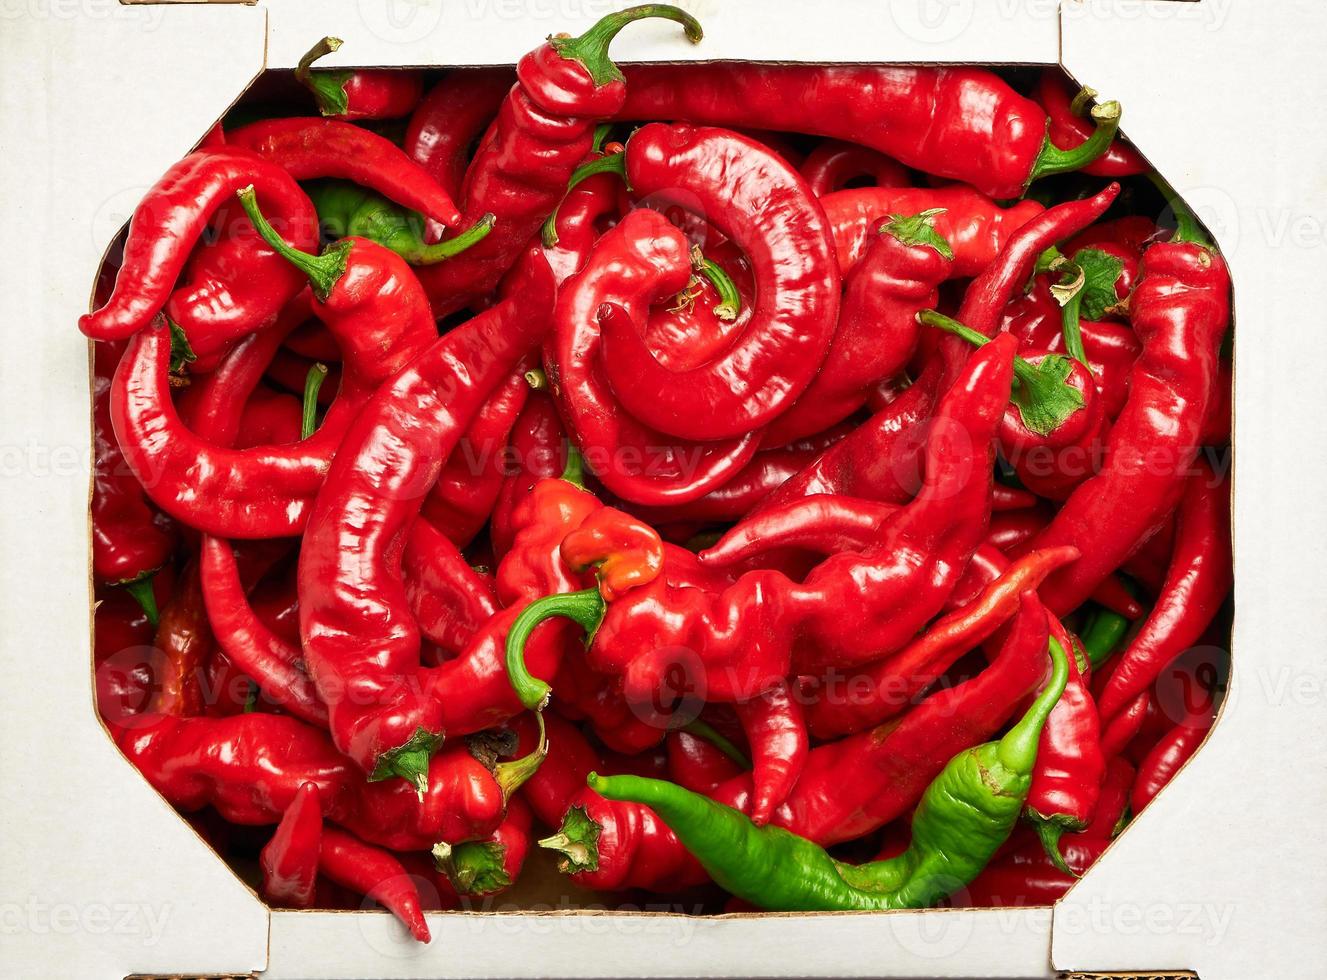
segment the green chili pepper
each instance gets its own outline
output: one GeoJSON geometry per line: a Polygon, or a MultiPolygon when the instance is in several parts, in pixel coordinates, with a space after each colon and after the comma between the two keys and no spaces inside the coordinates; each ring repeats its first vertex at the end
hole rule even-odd
{"type": "Polygon", "coordinates": [[[757,827],[741,812],[665,781],[627,775],[603,777],[593,773],[587,778],[590,787],[608,799],[638,802],[654,810],[720,885],[738,897],[766,909],[785,911],[883,910],[927,907],[973,880],[1012,832],[1029,791],[1041,729],[1064,689],[1068,676],[1066,652],[1052,639],[1050,644],[1053,676],[1025,714],[1002,739],[971,748],[954,757],[925,792],[913,816],[911,845],[901,856],[857,866],[837,861],[815,843],[776,826],[757,827]]]}
{"type": "Polygon", "coordinates": [[[453,238],[430,245],[424,242],[424,222],[421,216],[353,183],[327,180],[311,187],[310,194],[325,233],[337,239],[353,236],[369,239],[395,252],[412,265],[430,265],[455,256],[485,238],[494,226],[495,217],[487,213],[473,225],[453,238]]]}

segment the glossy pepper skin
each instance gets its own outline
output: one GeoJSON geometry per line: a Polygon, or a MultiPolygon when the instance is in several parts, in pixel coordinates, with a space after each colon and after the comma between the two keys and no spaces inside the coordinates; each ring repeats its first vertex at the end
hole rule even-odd
{"type": "Polygon", "coordinates": [[[797,585],[778,572],[751,571],[717,595],[694,589],[666,589],[657,582],[613,604],[590,649],[590,661],[597,669],[624,675],[629,698],[647,701],[669,671],[677,650],[691,651],[682,665],[710,700],[746,700],[794,671],[807,673],[828,665],[849,667],[883,657],[901,648],[940,609],[984,535],[989,515],[991,436],[1007,395],[1013,339],[993,341],[973,358],[964,377],[945,398],[928,440],[925,483],[917,498],[876,531],[868,547],[827,557],[797,585]]]}
{"type": "Polygon", "coordinates": [[[294,74],[296,79],[312,93],[320,113],[325,117],[341,120],[364,119],[377,120],[398,118],[409,114],[420,100],[423,88],[421,71],[409,69],[315,69],[311,67],[315,61],[339,49],[343,43],[339,38],[325,37],[302,57],[294,74]]]}
{"type": "Polygon", "coordinates": [[[1065,830],[1080,831],[1088,825],[1098,805],[1106,770],[1106,760],[1101,747],[1101,721],[1089,685],[1089,666],[1084,658],[1082,665],[1071,638],[1057,619],[1050,622],[1053,641],[1065,649],[1069,659],[1069,678],[1063,695],[1042,731],[1037,762],[1026,802],[1027,812],[1047,848],[1053,862],[1062,862],[1058,842],[1065,830]]]}
{"type": "Polygon", "coordinates": [[[423,504],[421,515],[460,548],[468,546],[488,521],[501,490],[508,438],[530,391],[527,362],[518,366],[508,379],[494,389],[447,460],[423,504]]]}
{"type": "Polygon", "coordinates": [[[454,311],[491,291],[564,195],[573,172],[591,149],[595,125],[620,109],[626,94],[622,77],[608,57],[608,46],[622,28],[641,18],[662,17],[681,23],[689,40],[697,43],[703,34],[698,21],[677,8],[662,4],[644,4],[607,15],[578,38],[555,37],[523,57],[517,65],[517,79],[467,169],[461,195],[467,225],[486,213],[495,215],[497,222],[494,233],[460,259],[421,272],[421,277],[438,317],[454,311]]]}
{"type": "Polygon", "coordinates": [[[622,316],[639,324],[651,304],[675,296],[691,278],[690,250],[684,235],[659,212],[638,208],[596,242],[584,268],[559,288],[553,330],[543,353],[549,381],[561,413],[591,469],[607,489],[626,501],[649,505],[669,505],[697,499],[727,481],[749,461],[758,449],[759,433],[749,432],[736,438],[699,443],[677,440],[649,427],[624,411],[604,372],[601,326],[603,320],[622,316]]]}
{"type": "Polygon", "coordinates": [[[1136,696],[1147,690],[1169,663],[1199,640],[1216,614],[1232,586],[1229,488],[1226,481],[1218,478],[1204,458],[1187,482],[1178,511],[1174,549],[1164,585],[1144,624],[1119,657],[1100,696],[1102,717],[1109,718],[1124,709],[1136,696]]]}
{"type": "Polygon", "coordinates": [[[952,275],[961,278],[973,278],[989,265],[1001,251],[1012,233],[1044,210],[1040,204],[1025,199],[1006,209],[971,187],[957,186],[935,188],[890,187],[886,188],[851,188],[824,195],[820,201],[830,225],[842,275],[848,276],[873,242],[882,217],[893,214],[917,214],[936,210],[933,223],[936,233],[948,243],[953,251],[952,275]]]}
{"type": "Polygon", "coordinates": [[[482,576],[469,564],[453,542],[421,516],[412,526],[402,556],[402,571],[408,603],[422,635],[447,653],[458,653],[497,611],[491,576],[482,576]]]}
{"type": "Polygon", "coordinates": [[[753,791],[749,816],[754,824],[762,826],[768,823],[773,813],[791,794],[804,768],[810,747],[805,713],[798,696],[786,682],[781,682],[759,696],[734,706],[751,750],[753,791]]]}
{"type": "Polygon", "coordinates": [[[926,790],[912,818],[912,842],[901,855],[855,867],[832,859],[823,848],[780,827],[760,828],[742,813],[670,783],[630,776],[588,776],[588,785],[610,799],[643,803],[658,813],[718,884],[738,897],[770,910],[789,911],[920,908],[931,905],[973,879],[1013,831],[1031,782],[1041,730],[1064,688],[1067,672],[1065,652],[1052,643],[1053,675],[1024,715],[1002,739],[969,749],[952,758],[926,790]]]}
{"type": "Polygon", "coordinates": [[[276,634],[260,621],[251,606],[241,581],[239,568],[229,542],[205,534],[200,544],[200,569],[202,597],[216,640],[232,663],[255,681],[266,694],[297,717],[321,727],[327,727],[327,710],[304,670],[300,648],[276,634]]]}
{"type": "Polygon", "coordinates": [[[211,805],[229,822],[244,825],[277,824],[304,783],[317,784],[324,815],[367,841],[396,850],[427,850],[440,840],[454,843],[489,835],[501,820],[505,802],[503,790],[494,774],[459,743],[435,755],[429,764],[429,789],[422,803],[411,788],[402,782],[369,783],[334,747],[325,732],[289,716],[254,712],[217,718],[178,718],[150,713],[107,720],[109,729],[126,757],[170,804],[187,813],[211,805]]]}
{"type": "Polygon", "coordinates": [[[1076,488],[1047,528],[1032,541],[1033,548],[1071,543],[1086,548],[1083,559],[1048,579],[1042,593],[1050,609],[1061,614],[1073,609],[1170,514],[1184,488],[1183,476],[1197,454],[1199,435],[1217,376],[1217,349],[1229,323],[1230,279],[1221,255],[1198,244],[1178,242],[1153,245],[1144,253],[1140,280],[1131,299],[1131,321],[1143,348],[1131,376],[1129,400],[1111,430],[1101,472],[1076,488]]]}
{"type": "Polygon", "coordinates": [[[1047,139],[1047,116],[1036,103],[1020,95],[988,70],[964,67],[764,65],[714,63],[706,65],[633,67],[627,71],[627,99],[616,116],[621,119],[674,119],[713,125],[742,126],[807,133],[849,141],[875,149],[907,166],[966,183],[996,199],[1018,198],[1036,177],[1085,165],[1106,149],[1118,122],[1118,105],[1111,120],[1102,119],[1102,135],[1094,151],[1068,156],[1055,152],[1047,139]]]}
{"type": "Polygon", "coordinates": [[[260,856],[259,861],[263,871],[263,897],[289,907],[311,907],[314,899],[314,888],[319,874],[364,896],[374,899],[395,913],[417,941],[427,943],[431,938],[424,918],[417,886],[394,855],[333,827],[324,827],[317,783],[303,783],[260,856]]]}
{"type": "MultiPolygon", "coordinates": [[[[945,759],[990,737],[1011,717],[1018,702],[1043,681],[1046,667],[1047,629],[1044,608],[1029,592],[997,659],[981,675],[955,687],[939,691],[904,716],[898,724],[814,747],[791,798],[776,811],[771,822],[825,846],[865,835],[906,813],[941,769],[945,759]]],[[[560,757],[555,747],[549,759],[560,758],[559,766],[542,769],[527,785],[532,802],[543,800],[542,820],[553,823],[546,810],[569,814],[560,834],[539,843],[564,855],[563,869],[583,885],[610,890],[625,887],[664,890],[705,880],[705,872],[657,816],[646,807],[607,801],[583,785],[586,774],[595,766],[593,750],[565,751],[560,757]]],[[[745,773],[715,788],[714,799],[744,812],[750,806],[751,778],[745,773]]],[[[569,745],[570,737],[551,728],[553,745],[569,745]]],[[[522,731],[522,748],[532,741],[531,732],[522,731]]]]}
{"type": "Polygon", "coordinates": [[[1015,834],[1018,846],[998,856],[962,891],[955,895],[955,905],[979,907],[1005,907],[1050,906],[1060,899],[1102,854],[1110,842],[1108,837],[1085,838],[1078,835],[1066,840],[1063,849],[1063,860],[1073,873],[1065,873],[1052,862],[1034,835],[1021,839],[1015,834]]]}
{"type": "Polygon", "coordinates": [[[407,154],[422,167],[456,200],[462,200],[461,190],[472,147],[492,122],[516,78],[510,68],[474,68],[451,70],[430,89],[411,114],[402,144],[407,154]]]}
{"type": "Polygon", "coordinates": [[[822,430],[849,417],[865,403],[871,386],[900,372],[915,352],[919,330],[916,313],[936,305],[939,284],[951,276],[953,250],[932,226],[939,215],[924,213],[908,216],[895,214],[878,225],[877,236],[846,280],[840,316],[827,355],[813,381],[791,407],[774,421],[764,436],[767,445],[780,445],[822,430]]]}
{"type": "Polygon", "coordinates": [[[425,777],[420,762],[441,737],[439,702],[424,689],[419,661],[419,633],[406,600],[396,540],[415,518],[448,453],[486,397],[543,336],[552,302],[553,283],[546,263],[533,249],[511,279],[509,297],[472,321],[442,337],[382,386],[350,427],[310,511],[299,564],[301,635],[310,675],[329,709],[333,741],[372,777],[387,778],[397,773],[416,783],[425,777]]]}
{"type": "Polygon", "coordinates": [[[94,340],[124,339],[142,330],[171,302],[171,316],[194,344],[201,341],[194,322],[213,324],[232,340],[265,325],[302,287],[301,277],[261,242],[247,224],[228,226],[230,245],[212,245],[226,250],[228,264],[243,262],[243,268],[215,268],[210,258],[206,271],[192,268],[185,286],[172,293],[192,251],[215,214],[233,201],[236,190],[253,185],[278,226],[301,248],[312,248],[317,243],[317,222],[310,201],[287,172],[241,148],[222,146],[194,152],[171,167],[134,210],[114,290],[103,307],[79,318],[79,329],[94,340]],[[230,283],[239,274],[238,295],[230,293],[230,283]],[[253,293],[242,291],[252,283],[253,293]]]}
{"type": "Polygon", "coordinates": [[[495,557],[500,560],[510,548],[515,533],[514,516],[518,508],[541,479],[557,476],[565,471],[568,442],[565,430],[553,401],[545,388],[531,392],[513,428],[508,448],[511,465],[496,499],[491,516],[489,534],[495,557]]]}
{"type": "MultiPolygon", "coordinates": [[[[1057,147],[1066,150],[1074,148],[1091,136],[1092,124],[1088,119],[1074,111],[1074,90],[1059,68],[1048,68],[1042,72],[1035,90],[1035,97],[1049,117],[1048,140],[1057,147]]],[[[1147,163],[1135,149],[1116,140],[1099,158],[1081,168],[1085,174],[1106,177],[1123,177],[1145,173],[1149,168],[1147,163]]]]}
{"type": "Polygon", "coordinates": [[[1134,815],[1139,814],[1195,753],[1205,739],[1215,720],[1215,706],[1209,698],[1206,708],[1189,717],[1174,727],[1139,761],[1137,777],[1130,798],[1130,809],[1134,815]]]}
{"type": "Polygon", "coordinates": [[[110,408],[112,379],[125,347],[115,342],[98,342],[93,349],[93,417],[94,461],[91,504],[93,574],[98,581],[110,584],[129,583],[149,577],[168,560],[174,545],[173,536],[149,504],[142,487],[129,469],[113,431],[110,408]]]}
{"type": "Polygon", "coordinates": [[[688,370],[669,370],[648,349],[640,325],[628,330],[624,319],[605,320],[601,354],[604,371],[620,403],[637,419],[665,433],[689,439],[737,438],[771,421],[807,388],[826,356],[839,312],[840,282],[832,240],[823,211],[800,176],[760,144],[723,129],[655,123],[638,129],[627,142],[624,162],[627,181],[633,192],[658,203],[674,203],[699,212],[737,245],[750,261],[755,283],[755,304],[748,319],[720,354],[688,370]]]}
{"type": "Polygon", "coordinates": [[[344,239],[316,258],[285,244],[252,206],[260,228],[284,262],[290,262],[316,280],[312,310],[343,344],[343,376],[336,403],[312,438],[285,446],[234,450],[206,441],[185,428],[171,401],[169,379],[170,343],[167,331],[159,326],[136,335],[117,373],[112,393],[112,420],[129,464],[157,504],[191,526],[225,538],[291,537],[303,528],[313,500],[344,433],[375,388],[436,339],[436,329],[423,296],[408,266],[396,254],[364,239],[344,239]]]}
{"type": "Polygon", "coordinates": [[[451,198],[439,184],[390,141],[356,125],[334,119],[289,117],[262,120],[232,131],[228,135],[230,144],[247,149],[280,166],[296,180],[335,178],[353,181],[448,227],[455,228],[461,225],[461,216],[451,198]]]}
{"type": "Polygon", "coordinates": [[[865,147],[837,140],[825,140],[815,147],[798,166],[799,171],[817,198],[842,189],[852,181],[864,179],[879,187],[907,187],[911,181],[907,168],[883,154],[865,147]]]}

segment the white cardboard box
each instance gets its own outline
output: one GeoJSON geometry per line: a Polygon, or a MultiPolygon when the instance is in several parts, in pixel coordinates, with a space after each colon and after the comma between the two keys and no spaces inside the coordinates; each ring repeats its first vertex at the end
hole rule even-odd
{"type": "Polygon", "coordinates": [[[1205,980],[1327,975],[1327,820],[1324,574],[1327,382],[1327,139],[1319,99],[1327,87],[1327,5],[1307,0],[1063,0],[942,0],[855,0],[829,5],[777,0],[698,0],[687,5],[705,24],[705,43],[689,49],[669,25],[635,25],[613,48],[620,60],[744,59],[794,61],[1056,63],[1126,106],[1124,130],[1200,212],[1229,260],[1235,284],[1238,448],[1235,482],[1236,616],[1230,693],[1215,730],[1197,757],[1055,909],[693,918],[673,914],[433,914],[431,946],[413,945],[387,914],[269,912],[124,761],[94,717],[90,686],[87,506],[90,449],[87,345],[75,328],[104,249],[148,185],[193,143],[263,68],[290,68],[315,38],[334,33],[348,42],[331,65],[509,64],[553,30],[577,32],[619,3],[602,0],[271,0],[261,7],[227,3],[120,6],[115,0],[0,0],[0,163],[6,205],[0,225],[0,350],[0,541],[4,542],[0,664],[0,974],[6,977],[123,977],[129,974],[250,974],[275,977],[715,976],[1049,977],[1057,971],[1194,970],[1205,980]]]}

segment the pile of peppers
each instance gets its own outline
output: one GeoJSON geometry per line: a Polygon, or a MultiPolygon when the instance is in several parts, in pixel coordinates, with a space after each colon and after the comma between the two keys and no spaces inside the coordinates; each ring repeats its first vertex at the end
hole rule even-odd
{"type": "Polygon", "coordinates": [[[1121,109],[1060,77],[966,67],[685,64],[618,70],[608,48],[624,27],[701,41],[701,24],[677,7],[652,3],[609,14],[581,36],[554,35],[509,70],[324,70],[316,62],[342,42],[319,40],[288,82],[238,106],[147,193],[102,272],[81,331],[93,340],[95,656],[98,711],[125,757],[277,906],[390,909],[417,941],[430,940],[426,912],[522,898],[522,866],[538,861],[600,891],[700,895],[700,909],[803,911],[1049,903],[1063,894],[1198,749],[1221,703],[1230,588],[1230,280],[1222,256],[1175,194],[1117,134],[1121,109]]]}

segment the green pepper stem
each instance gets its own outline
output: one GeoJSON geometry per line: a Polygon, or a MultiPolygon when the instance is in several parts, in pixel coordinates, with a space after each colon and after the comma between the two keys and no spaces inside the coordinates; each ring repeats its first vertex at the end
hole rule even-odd
{"type": "MultiPolygon", "coordinates": [[[[601,173],[616,173],[627,183],[625,164],[625,152],[620,152],[598,158],[582,164],[573,171],[564,194],[564,201],[567,194],[578,185],[591,177],[601,173]]],[[[561,203],[548,216],[541,227],[541,241],[546,248],[552,248],[557,245],[559,238],[556,228],[557,219],[561,203]]]]}
{"type": "MultiPolygon", "coordinates": [[[[1081,308],[1083,291],[1081,287],[1074,290],[1062,306],[1062,331],[1065,341],[1065,348],[1068,353],[1087,368],[1090,374],[1091,370],[1084,348],[1081,331],[1081,308]]],[[[1079,274],[1081,280],[1082,275],[1081,270],[1079,274]]]]}
{"type": "Polygon", "coordinates": [[[585,489],[585,465],[584,458],[578,447],[568,441],[566,461],[560,479],[570,483],[581,489],[585,489]]]}
{"type": "Polygon", "coordinates": [[[701,255],[694,264],[697,272],[705,277],[714,287],[719,296],[720,302],[714,308],[714,313],[721,321],[734,321],[741,311],[741,295],[734,282],[718,264],[701,255]]]}
{"type": "Polygon", "coordinates": [[[665,4],[643,4],[606,15],[579,37],[549,37],[549,43],[558,54],[565,58],[581,62],[597,87],[616,81],[624,81],[624,76],[609,57],[608,49],[615,36],[630,23],[647,18],[664,18],[681,24],[689,41],[696,44],[703,38],[703,29],[694,17],[677,7],[665,4]]]}
{"type": "Polygon", "coordinates": [[[999,761],[1008,769],[1018,773],[1030,774],[1035,764],[1040,735],[1045,723],[1065,689],[1068,677],[1068,662],[1066,653],[1056,639],[1051,638],[1049,642],[1052,670],[1050,678],[1024,715],[999,742],[997,747],[999,761]]]}
{"type": "Polygon", "coordinates": [[[417,796],[422,803],[428,790],[429,763],[432,756],[444,742],[444,736],[442,732],[432,733],[420,726],[406,742],[381,754],[376,761],[373,771],[367,776],[370,782],[386,780],[395,777],[403,778],[415,786],[417,796]]]}
{"type": "Polygon", "coordinates": [[[495,780],[503,794],[504,803],[510,800],[516,791],[536,772],[547,756],[549,745],[542,711],[536,711],[539,734],[537,745],[528,755],[506,762],[499,763],[492,769],[495,780]]]}
{"type": "Polygon", "coordinates": [[[421,245],[408,256],[402,256],[412,263],[422,265],[430,265],[458,255],[486,238],[495,226],[496,220],[494,213],[486,213],[467,229],[454,237],[431,245],[421,245]]]}
{"type": "Polygon", "coordinates": [[[507,673],[513,689],[524,707],[541,712],[551,693],[551,685],[529,673],[525,658],[525,647],[534,629],[550,618],[566,618],[581,625],[585,631],[587,644],[591,641],[604,616],[605,603],[596,587],[582,591],[545,596],[531,603],[512,622],[505,643],[507,673]]]}
{"type": "MultiPolygon", "coordinates": [[[[917,315],[918,322],[924,325],[934,327],[959,337],[976,347],[980,347],[990,342],[990,338],[952,318],[933,310],[922,310],[917,315]]],[[[1036,370],[1034,366],[1020,356],[1015,356],[1013,366],[1014,372],[1019,381],[1025,384],[1036,384],[1038,380],[1035,376],[1036,370]]]]}
{"type": "Polygon", "coordinates": [[[533,390],[539,391],[548,389],[548,380],[544,371],[538,368],[534,368],[526,372],[523,376],[528,386],[533,390]]]}
{"type": "Polygon", "coordinates": [[[123,586],[126,592],[132,596],[142,609],[152,627],[157,627],[159,623],[159,611],[156,603],[153,585],[154,572],[125,583],[123,586]]]}
{"type": "Polygon", "coordinates": [[[325,37],[312,47],[300,60],[294,73],[295,79],[312,92],[322,115],[342,115],[348,110],[348,97],[345,91],[345,85],[353,75],[352,71],[345,69],[322,70],[315,73],[310,70],[313,62],[339,49],[343,43],[341,39],[333,37],[325,37]]]}
{"type": "Polygon", "coordinates": [[[701,739],[711,744],[742,769],[749,771],[752,767],[750,759],[730,740],[724,736],[711,725],[698,718],[680,727],[681,731],[701,739]]]}
{"type": "Polygon", "coordinates": [[[316,431],[317,423],[318,396],[322,385],[328,374],[328,367],[320,362],[316,362],[309,369],[306,375],[302,404],[301,439],[307,439],[316,431]]]}
{"type": "Polygon", "coordinates": [[[347,241],[334,243],[322,255],[314,256],[290,246],[274,229],[260,211],[252,184],[237,191],[237,195],[247,215],[260,235],[274,250],[307,276],[315,294],[320,301],[325,301],[345,271],[351,243],[347,241]]]}
{"type": "Polygon", "coordinates": [[[1045,852],[1055,867],[1062,872],[1076,879],[1082,877],[1068,865],[1063,856],[1060,846],[1060,840],[1066,827],[1054,820],[1036,820],[1035,824],[1038,835],[1043,845],[1045,852]]]}
{"type": "Polygon", "coordinates": [[[1170,241],[1176,243],[1189,243],[1198,245],[1210,250],[1215,248],[1213,241],[1205,232],[1195,215],[1176,191],[1173,186],[1155,170],[1148,174],[1149,179],[1164,197],[1175,218],[1176,228],[1170,241]]]}
{"type": "Polygon", "coordinates": [[[605,122],[596,126],[593,134],[590,153],[598,154],[602,152],[602,148],[613,128],[613,124],[605,122]]]}
{"type": "Polygon", "coordinates": [[[1047,176],[1079,170],[1095,161],[1108,151],[1117,133],[1121,117],[1121,106],[1116,100],[1093,106],[1090,115],[1096,126],[1092,135],[1077,147],[1067,150],[1062,150],[1054,145],[1048,135],[1028,177],[1027,184],[1047,176]]]}

